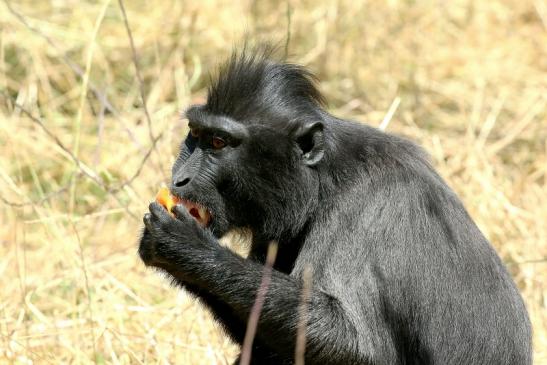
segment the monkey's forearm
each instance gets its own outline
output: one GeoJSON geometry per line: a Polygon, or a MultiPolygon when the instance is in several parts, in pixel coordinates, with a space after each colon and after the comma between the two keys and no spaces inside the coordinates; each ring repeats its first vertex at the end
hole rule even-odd
{"type": "MultiPolygon", "coordinates": [[[[240,342],[262,280],[263,268],[261,264],[245,259],[222,247],[218,246],[201,250],[200,254],[192,253],[190,258],[187,251],[181,252],[185,257],[180,262],[185,268],[177,268],[175,252],[170,253],[175,260],[173,265],[165,268],[172,276],[183,283],[191,277],[193,282],[187,286],[190,291],[203,298],[206,303],[240,342]]],[[[335,299],[319,291],[312,290],[307,307],[306,326],[306,358],[313,363],[326,359],[332,359],[333,352],[337,352],[336,358],[345,364],[365,362],[365,356],[359,353],[355,341],[355,330],[342,311],[335,299]],[[339,338],[348,339],[342,347],[339,338]]],[[[288,360],[294,357],[297,329],[301,320],[299,310],[302,294],[302,286],[289,276],[274,270],[265,296],[265,300],[260,315],[255,339],[261,343],[267,343],[272,350],[288,360]]]]}
{"type": "Polygon", "coordinates": [[[202,289],[199,286],[180,283],[187,291],[199,298],[202,303],[210,310],[215,318],[222,325],[226,332],[235,343],[242,344],[245,333],[246,322],[242,320],[233,312],[232,308],[217,297],[207,291],[202,289]]]}

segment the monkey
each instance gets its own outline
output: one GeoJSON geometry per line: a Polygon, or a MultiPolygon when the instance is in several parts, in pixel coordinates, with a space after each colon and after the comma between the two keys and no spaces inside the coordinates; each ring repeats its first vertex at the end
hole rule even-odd
{"type": "Polygon", "coordinates": [[[232,340],[241,345],[262,278],[269,242],[277,242],[278,251],[262,306],[251,351],[251,364],[293,364],[305,269],[311,268],[311,285],[306,302],[305,343],[305,364],[531,364],[531,326],[522,297],[498,255],[474,222],[456,194],[435,171],[425,152],[411,140],[356,122],[331,116],[313,74],[301,65],[275,59],[271,50],[236,50],[209,85],[206,102],[186,109],[189,130],[172,169],[171,193],[183,202],[173,207],[173,216],[154,201],[143,218],[144,228],[138,251],[144,264],[166,273],[175,283],[203,301],[232,340]],[[229,232],[246,229],[252,235],[249,256],[243,257],[217,242],[229,232]]]}

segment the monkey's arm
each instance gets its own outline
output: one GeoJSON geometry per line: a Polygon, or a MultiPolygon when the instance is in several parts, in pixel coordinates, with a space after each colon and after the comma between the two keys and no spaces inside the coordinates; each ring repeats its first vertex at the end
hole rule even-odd
{"type": "MultiPolygon", "coordinates": [[[[203,292],[205,298],[213,298],[224,313],[229,309],[231,318],[236,319],[246,324],[253,306],[262,278],[263,266],[259,263],[244,259],[226,248],[220,246],[210,232],[201,229],[184,209],[176,210],[178,219],[173,218],[162,208],[153,203],[150,207],[151,214],[144,215],[145,224],[153,238],[147,242],[141,241],[140,254],[146,264],[161,268],[183,285],[188,285],[198,295],[203,292]]],[[[324,363],[335,358],[340,364],[367,363],[367,354],[363,354],[356,344],[357,332],[340,304],[336,299],[318,290],[311,290],[307,308],[305,358],[310,363],[324,363]]],[[[296,335],[299,324],[299,310],[302,294],[302,285],[286,274],[273,270],[258,324],[256,339],[261,344],[267,343],[270,349],[284,359],[294,359],[296,335]]]]}
{"type": "Polygon", "coordinates": [[[186,280],[182,280],[183,272],[178,271],[176,265],[173,265],[166,260],[159,259],[159,251],[160,245],[156,242],[149,229],[145,228],[141,237],[139,247],[139,254],[144,262],[149,266],[153,266],[170,274],[177,284],[200,299],[211,311],[214,316],[223,326],[229,336],[236,342],[240,344],[242,343],[246,327],[246,322],[241,320],[235,315],[230,307],[220,299],[197,285],[192,284],[186,280]]]}

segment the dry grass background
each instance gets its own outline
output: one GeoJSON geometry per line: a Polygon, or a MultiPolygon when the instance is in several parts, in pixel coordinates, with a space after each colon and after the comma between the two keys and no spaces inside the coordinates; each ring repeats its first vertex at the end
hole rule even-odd
{"type": "Polygon", "coordinates": [[[365,1],[348,0],[271,2],[261,1],[124,1],[136,49],[151,130],[144,109],[129,40],[118,1],[20,0],[0,4],[0,364],[129,363],[223,364],[233,359],[236,350],[211,321],[209,315],[190,297],[169,287],[168,282],[143,266],[135,255],[141,217],[160,183],[166,181],[186,124],[178,118],[179,111],[204,97],[208,75],[245,35],[283,42],[290,22],[292,60],[308,65],[322,80],[321,89],[328,96],[332,113],[378,125],[389,122],[387,130],[411,136],[428,150],[437,168],[456,191],[510,269],[526,301],[534,326],[535,364],[547,364],[547,5],[543,0],[365,1]],[[151,150],[152,140],[158,136],[156,148],[151,150]]]}

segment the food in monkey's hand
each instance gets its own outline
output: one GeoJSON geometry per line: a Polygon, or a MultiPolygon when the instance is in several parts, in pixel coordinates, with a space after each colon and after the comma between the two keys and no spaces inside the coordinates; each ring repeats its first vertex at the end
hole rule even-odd
{"type": "Polygon", "coordinates": [[[156,196],[156,201],[161,205],[174,217],[174,213],[172,211],[173,207],[178,204],[182,204],[186,209],[202,227],[207,227],[211,220],[211,214],[206,208],[199,204],[183,199],[177,197],[171,194],[168,188],[162,187],[158,192],[156,196]]]}
{"type": "Polygon", "coordinates": [[[176,204],[180,203],[180,199],[170,193],[169,189],[165,187],[161,187],[156,196],[156,202],[157,202],[161,205],[172,215],[175,215],[172,213],[172,209],[176,204]]]}

